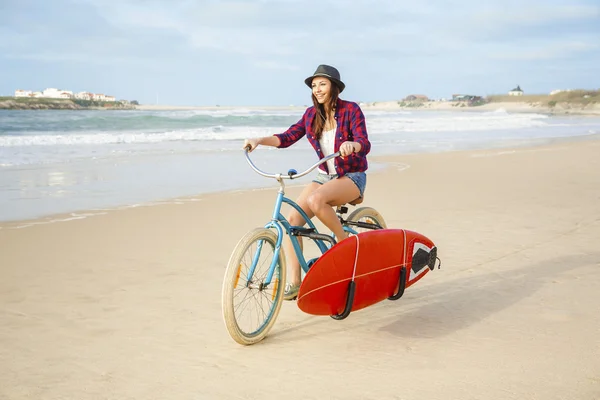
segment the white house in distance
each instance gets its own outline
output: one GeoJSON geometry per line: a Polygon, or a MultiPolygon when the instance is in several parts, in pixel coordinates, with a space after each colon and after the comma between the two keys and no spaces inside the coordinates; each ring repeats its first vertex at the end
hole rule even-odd
{"type": "Polygon", "coordinates": [[[33,92],[29,90],[19,90],[21,89],[17,90],[16,89],[14,97],[33,97],[33,92]]]}
{"type": "Polygon", "coordinates": [[[47,88],[42,92],[33,92],[30,90],[23,90],[19,89],[15,91],[14,97],[44,98],[65,99],[72,99],[72,98],[84,100],[90,100],[108,102],[114,102],[116,101],[115,97],[102,94],[96,94],[88,92],[80,92],[76,94],[68,90],[62,90],[54,88],[47,88]]]}
{"type": "Polygon", "coordinates": [[[523,94],[523,92],[519,85],[517,87],[508,92],[508,95],[511,96],[522,96],[523,94]]]}
{"type": "Polygon", "coordinates": [[[71,91],[67,91],[61,90],[54,88],[46,88],[42,93],[42,97],[47,98],[69,99],[73,96],[73,92],[71,91]]]}
{"type": "Polygon", "coordinates": [[[94,94],[89,92],[80,92],[78,93],[73,96],[77,99],[84,100],[88,100],[88,101],[93,99],[94,94]]]}

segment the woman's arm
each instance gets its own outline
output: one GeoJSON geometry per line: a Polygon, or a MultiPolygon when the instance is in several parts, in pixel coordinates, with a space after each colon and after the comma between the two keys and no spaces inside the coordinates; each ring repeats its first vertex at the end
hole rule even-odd
{"type": "Polygon", "coordinates": [[[279,147],[281,143],[279,137],[272,135],[274,136],[268,136],[259,138],[251,139],[245,139],[243,148],[250,147],[249,152],[253,151],[258,145],[262,145],[275,147],[279,147]]]}

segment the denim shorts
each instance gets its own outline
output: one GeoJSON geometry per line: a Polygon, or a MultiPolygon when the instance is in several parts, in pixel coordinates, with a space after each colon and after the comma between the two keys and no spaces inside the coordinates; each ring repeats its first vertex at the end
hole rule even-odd
{"type": "MultiPolygon", "coordinates": [[[[360,198],[364,197],[364,193],[366,186],[366,180],[367,180],[365,172],[351,172],[344,175],[351,179],[358,188],[360,193],[360,198]]],[[[321,184],[323,184],[329,181],[337,178],[339,176],[336,174],[330,175],[322,173],[317,173],[316,178],[312,181],[321,184]]]]}

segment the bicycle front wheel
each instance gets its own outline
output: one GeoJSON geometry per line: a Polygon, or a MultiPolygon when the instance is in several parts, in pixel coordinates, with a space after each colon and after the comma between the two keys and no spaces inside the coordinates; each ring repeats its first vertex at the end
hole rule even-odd
{"type": "Polygon", "coordinates": [[[224,279],[222,291],[222,311],[226,327],[231,337],[237,342],[244,345],[254,344],[262,340],[273,326],[281,307],[285,283],[286,266],[283,248],[279,250],[278,258],[271,273],[271,267],[275,254],[277,235],[272,231],[265,228],[257,228],[247,233],[238,243],[230,257],[224,279]]]}

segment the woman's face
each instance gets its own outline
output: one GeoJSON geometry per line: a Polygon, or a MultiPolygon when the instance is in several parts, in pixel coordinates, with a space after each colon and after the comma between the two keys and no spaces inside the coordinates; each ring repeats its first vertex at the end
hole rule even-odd
{"type": "Polygon", "coordinates": [[[329,99],[331,91],[331,81],[324,77],[315,77],[312,81],[312,94],[316,97],[317,101],[321,104],[325,103],[329,99]]]}

